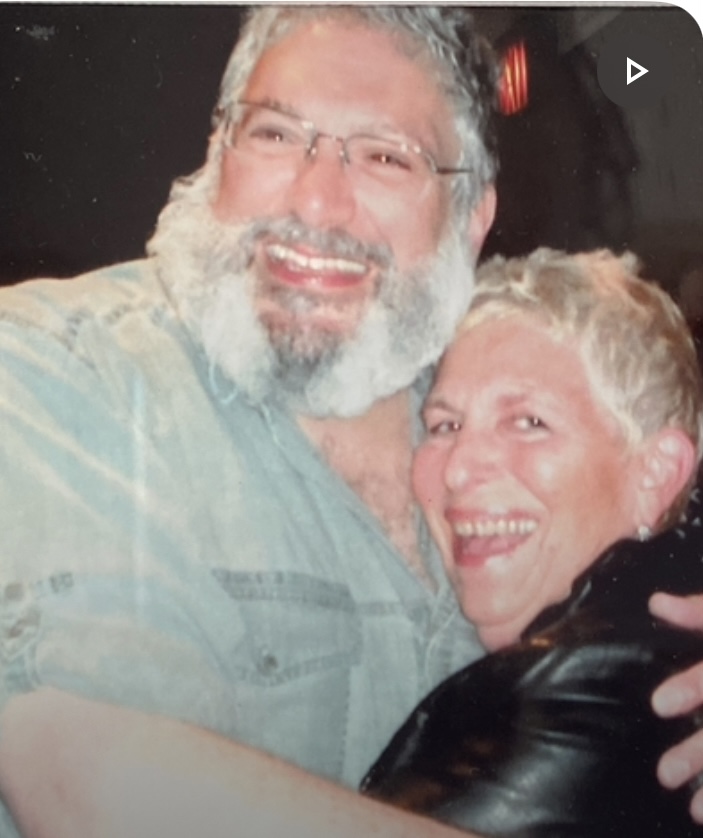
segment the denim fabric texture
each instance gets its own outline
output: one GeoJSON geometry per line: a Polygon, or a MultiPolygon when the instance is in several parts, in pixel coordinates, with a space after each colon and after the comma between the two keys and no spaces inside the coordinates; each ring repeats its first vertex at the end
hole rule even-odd
{"type": "MultiPolygon", "coordinates": [[[[278,755],[320,775],[355,787],[393,732],[421,697],[442,679],[482,654],[472,628],[463,620],[426,532],[420,538],[437,583],[433,592],[410,571],[367,508],[319,456],[288,415],[275,404],[252,405],[209,366],[203,352],[179,320],[149,259],[102,270],[73,280],[38,280],[0,291],[0,530],[2,537],[0,588],[0,703],[16,693],[47,685],[187,720],[278,755]]],[[[0,812],[1,836],[14,834],[0,812]]]]}

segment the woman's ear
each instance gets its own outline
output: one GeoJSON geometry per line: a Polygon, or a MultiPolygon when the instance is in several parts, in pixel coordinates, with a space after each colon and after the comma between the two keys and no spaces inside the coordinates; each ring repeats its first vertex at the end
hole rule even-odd
{"type": "Polygon", "coordinates": [[[639,519],[636,523],[653,529],[662,517],[669,509],[689,480],[697,464],[697,454],[695,446],[687,434],[677,428],[670,427],[663,429],[642,442],[640,460],[639,479],[637,487],[637,512],[639,519]]]}

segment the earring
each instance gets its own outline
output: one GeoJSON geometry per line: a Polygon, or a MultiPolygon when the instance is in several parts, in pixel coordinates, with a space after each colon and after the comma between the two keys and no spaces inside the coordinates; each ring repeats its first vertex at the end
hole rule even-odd
{"type": "Polygon", "coordinates": [[[637,527],[637,537],[640,542],[644,542],[648,540],[651,536],[652,532],[649,526],[642,524],[637,527]]]}

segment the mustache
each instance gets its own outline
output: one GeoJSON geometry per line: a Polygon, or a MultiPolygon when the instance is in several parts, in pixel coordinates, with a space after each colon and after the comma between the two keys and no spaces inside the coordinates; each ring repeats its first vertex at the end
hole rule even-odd
{"type": "Polygon", "coordinates": [[[241,244],[248,249],[251,259],[255,243],[267,238],[275,238],[281,243],[288,246],[303,245],[319,251],[332,258],[339,258],[372,263],[382,270],[387,270],[395,265],[391,248],[386,244],[365,243],[343,230],[335,228],[324,230],[310,227],[295,216],[289,216],[284,218],[271,219],[267,218],[259,219],[246,224],[241,239],[241,244]]]}

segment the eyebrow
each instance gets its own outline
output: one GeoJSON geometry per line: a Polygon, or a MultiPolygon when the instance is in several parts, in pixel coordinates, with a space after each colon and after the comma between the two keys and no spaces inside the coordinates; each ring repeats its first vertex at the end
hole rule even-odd
{"type": "Polygon", "coordinates": [[[456,407],[452,405],[441,396],[436,396],[429,395],[422,407],[423,412],[429,409],[441,409],[453,412],[457,411],[456,407]]]}
{"type": "MultiPolygon", "coordinates": [[[[520,407],[523,404],[527,402],[531,399],[533,394],[530,392],[528,393],[522,392],[518,394],[509,394],[501,396],[499,400],[501,405],[510,408],[520,407]]],[[[544,397],[543,393],[539,396],[544,397]]]]}
{"type": "Polygon", "coordinates": [[[266,107],[305,122],[312,122],[299,113],[294,107],[285,104],[280,100],[266,96],[261,99],[254,100],[244,98],[239,101],[246,105],[254,105],[266,107]]]}
{"type": "MultiPolygon", "coordinates": [[[[499,406],[504,409],[518,409],[529,402],[535,394],[533,391],[524,392],[502,394],[499,399],[499,406]]],[[[461,409],[441,395],[433,396],[431,393],[427,398],[422,408],[423,413],[428,410],[433,409],[444,410],[455,413],[460,412],[461,409]]],[[[555,398],[553,394],[542,391],[537,394],[546,406],[556,410],[561,405],[570,403],[568,399],[555,398]]]]}
{"type": "MultiPolygon", "coordinates": [[[[427,144],[392,124],[385,122],[368,122],[360,125],[347,136],[355,136],[360,135],[384,137],[405,143],[412,147],[418,147],[435,158],[437,154],[429,148],[427,144]]],[[[265,97],[255,100],[245,99],[239,100],[244,104],[265,106],[279,112],[284,115],[290,116],[312,127],[316,130],[320,130],[317,124],[294,107],[272,97],[265,97]]],[[[322,131],[323,135],[329,133],[322,131]]]]}
{"type": "Polygon", "coordinates": [[[520,409],[525,405],[530,404],[534,398],[538,399],[538,407],[544,407],[551,410],[555,410],[570,404],[570,400],[559,396],[555,396],[553,392],[541,390],[537,391],[534,388],[527,391],[511,394],[506,394],[500,397],[498,405],[504,409],[520,409]]]}

